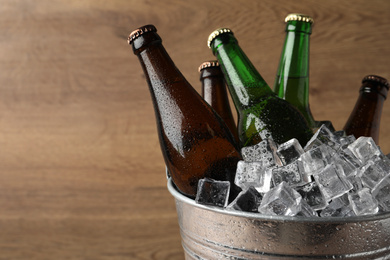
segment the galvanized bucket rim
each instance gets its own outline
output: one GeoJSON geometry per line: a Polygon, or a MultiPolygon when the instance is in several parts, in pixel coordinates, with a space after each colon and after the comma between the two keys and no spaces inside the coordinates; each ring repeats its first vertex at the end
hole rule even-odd
{"type": "Polygon", "coordinates": [[[172,181],[171,178],[168,178],[167,186],[170,193],[175,199],[192,206],[198,208],[210,211],[221,214],[239,217],[254,219],[264,221],[296,222],[313,223],[350,223],[366,221],[371,221],[383,219],[390,218],[390,212],[383,213],[379,213],[374,215],[356,216],[350,217],[304,217],[282,216],[264,215],[264,214],[222,209],[218,207],[208,206],[196,203],[193,199],[187,197],[182,194],[177,190],[172,181]]]}

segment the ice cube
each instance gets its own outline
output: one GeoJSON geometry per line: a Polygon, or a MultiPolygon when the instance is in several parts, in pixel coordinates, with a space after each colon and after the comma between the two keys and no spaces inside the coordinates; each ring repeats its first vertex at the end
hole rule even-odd
{"type": "Polygon", "coordinates": [[[245,189],[255,184],[259,184],[261,181],[261,172],[265,170],[261,162],[250,162],[242,161],[242,160],[237,163],[237,166],[235,178],[235,184],[243,189],[245,189]]]}
{"type": "Polygon", "coordinates": [[[316,183],[314,181],[300,187],[295,188],[300,194],[302,196],[303,200],[307,202],[310,207],[315,210],[320,210],[325,208],[328,204],[324,196],[316,183]]]}
{"type": "Polygon", "coordinates": [[[366,164],[359,169],[358,170],[357,176],[361,179],[363,186],[372,189],[388,174],[372,160],[369,160],[366,164]]]}
{"type": "Polygon", "coordinates": [[[373,157],[373,161],[385,172],[388,174],[390,174],[390,159],[386,156],[383,154],[381,154],[378,156],[373,157]]]}
{"type": "Polygon", "coordinates": [[[355,141],[356,141],[356,139],[354,135],[347,135],[349,136],[341,137],[338,139],[340,144],[341,144],[342,149],[343,148],[347,148],[347,146],[355,141]]]}
{"type": "Polygon", "coordinates": [[[304,151],[307,151],[323,144],[325,144],[336,151],[339,149],[340,145],[337,141],[337,139],[334,135],[325,125],[321,125],[321,126],[312,137],[304,147],[304,151]]]}
{"type": "Polygon", "coordinates": [[[323,144],[312,149],[307,151],[301,155],[299,160],[301,161],[305,172],[310,175],[323,169],[329,162],[330,155],[328,151],[328,148],[323,144]]]}
{"type": "Polygon", "coordinates": [[[287,183],[292,187],[302,186],[303,185],[310,182],[311,181],[311,177],[305,173],[305,172],[303,168],[302,162],[298,160],[297,160],[291,163],[290,163],[290,164],[278,167],[274,167],[272,170],[272,179],[274,186],[278,186],[281,182],[285,182],[287,183]]]}
{"type": "Polygon", "coordinates": [[[349,144],[348,146],[345,146],[344,149],[342,149],[338,150],[337,155],[339,155],[342,157],[351,164],[352,164],[353,167],[358,167],[362,165],[362,163],[359,158],[357,158],[355,154],[349,149],[348,148],[349,144]]]}
{"type": "Polygon", "coordinates": [[[337,131],[333,131],[332,130],[333,134],[337,140],[342,139],[340,138],[345,138],[347,135],[345,131],[343,130],[339,130],[337,131]]]}
{"type": "Polygon", "coordinates": [[[342,195],[346,193],[353,188],[352,184],[348,181],[345,175],[341,166],[331,163],[326,166],[323,170],[313,175],[316,182],[322,193],[327,201],[329,201],[342,195]]]}
{"type": "Polygon", "coordinates": [[[331,201],[327,207],[320,212],[320,216],[323,217],[341,217],[356,216],[356,215],[350,206],[347,193],[344,195],[335,199],[331,201]]]}
{"type": "Polygon", "coordinates": [[[348,149],[359,159],[362,164],[364,164],[370,159],[376,156],[378,156],[382,154],[380,148],[376,145],[374,141],[371,137],[367,137],[361,136],[355,141],[349,145],[348,144],[348,149]]]}
{"type": "Polygon", "coordinates": [[[262,163],[265,167],[269,167],[275,165],[281,165],[281,162],[277,155],[276,156],[277,144],[271,139],[266,139],[264,140],[263,140],[257,144],[252,146],[243,147],[241,150],[242,156],[244,160],[244,161],[251,162],[262,162],[262,163]]]}
{"type": "Polygon", "coordinates": [[[301,209],[297,214],[297,216],[310,217],[318,217],[318,214],[305,200],[301,200],[301,209]]]}
{"type": "Polygon", "coordinates": [[[390,175],[388,175],[380,181],[372,191],[372,196],[377,200],[379,205],[381,209],[381,211],[386,212],[390,211],[390,175]]]}
{"type": "Polygon", "coordinates": [[[352,184],[353,188],[349,191],[351,192],[354,191],[358,191],[362,189],[363,189],[363,184],[361,178],[355,175],[349,175],[351,176],[347,176],[348,181],[352,184]]]}
{"type": "Polygon", "coordinates": [[[327,128],[332,132],[335,132],[335,129],[331,121],[327,120],[322,120],[324,121],[316,121],[316,125],[318,129],[319,128],[323,125],[327,128]]]}
{"type": "Polygon", "coordinates": [[[294,216],[298,214],[301,210],[301,204],[302,198],[300,194],[292,188],[284,181],[277,186],[272,189],[264,195],[261,203],[258,210],[261,214],[271,215],[294,216]]]}
{"type": "Polygon", "coordinates": [[[340,150],[336,153],[335,153],[329,161],[333,161],[336,164],[340,165],[343,169],[344,173],[347,177],[351,176],[355,176],[356,174],[357,169],[361,167],[362,164],[360,162],[349,150],[340,150]]]}
{"type": "Polygon", "coordinates": [[[220,181],[209,178],[199,179],[198,186],[195,201],[200,204],[221,207],[226,207],[228,202],[229,195],[230,189],[230,181],[220,181]]]}
{"type": "Polygon", "coordinates": [[[279,157],[281,160],[283,165],[287,165],[296,160],[300,157],[300,155],[304,153],[303,149],[297,139],[294,138],[284,143],[280,144],[276,152],[276,153],[279,157]]]}
{"type": "Polygon", "coordinates": [[[242,160],[238,162],[237,167],[235,179],[235,184],[244,190],[248,189],[249,187],[253,186],[260,192],[264,193],[269,191],[271,183],[271,172],[267,171],[265,167],[263,166],[261,162],[247,162],[242,160]]]}
{"type": "Polygon", "coordinates": [[[230,210],[232,209],[241,211],[252,212],[258,212],[258,208],[260,205],[262,199],[262,195],[253,187],[249,187],[248,189],[241,192],[239,194],[234,201],[227,206],[227,209],[230,210]]]}
{"type": "Polygon", "coordinates": [[[348,197],[351,207],[357,216],[375,214],[379,211],[378,204],[378,200],[374,199],[370,192],[370,189],[366,188],[364,188],[356,192],[352,192],[348,194],[348,197]]]}

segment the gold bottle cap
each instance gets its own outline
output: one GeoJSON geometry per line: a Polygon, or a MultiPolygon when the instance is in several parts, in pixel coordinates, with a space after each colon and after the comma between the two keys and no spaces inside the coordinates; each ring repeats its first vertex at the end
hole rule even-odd
{"type": "Polygon", "coordinates": [[[207,68],[214,67],[218,67],[220,66],[218,62],[219,61],[213,60],[211,61],[206,61],[201,64],[198,69],[198,73],[199,72],[204,69],[207,68]]]}
{"type": "Polygon", "coordinates": [[[291,13],[293,14],[289,14],[285,19],[286,24],[289,21],[298,21],[307,22],[313,24],[314,22],[313,18],[310,17],[310,16],[303,14],[295,13],[291,13]]]}
{"type": "Polygon", "coordinates": [[[389,89],[389,82],[385,78],[375,75],[368,75],[363,78],[362,83],[366,82],[367,81],[371,81],[376,82],[384,86],[388,89],[389,89]]]}
{"type": "Polygon", "coordinates": [[[129,37],[128,38],[128,44],[132,44],[133,41],[143,34],[149,32],[157,32],[157,30],[155,26],[150,24],[148,25],[146,25],[139,28],[130,33],[129,37]]]}
{"type": "Polygon", "coordinates": [[[210,49],[211,47],[211,43],[217,36],[225,33],[229,33],[233,34],[233,33],[230,29],[226,28],[220,28],[218,29],[217,29],[210,34],[208,38],[207,45],[210,49]]]}

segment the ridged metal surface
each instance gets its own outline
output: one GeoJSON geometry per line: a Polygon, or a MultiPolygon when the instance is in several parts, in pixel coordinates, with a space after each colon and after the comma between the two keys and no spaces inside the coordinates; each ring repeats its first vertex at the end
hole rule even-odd
{"type": "Polygon", "coordinates": [[[320,218],[276,217],[244,212],[222,210],[218,208],[212,208],[197,204],[192,200],[182,195],[176,191],[170,180],[168,180],[168,189],[175,198],[178,217],[184,251],[187,259],[264,259],[268,260],[281,259],[352,259],[356,260],[377,259],[390,259],[390,213],[373,216],[342,218],[320,218]]]}

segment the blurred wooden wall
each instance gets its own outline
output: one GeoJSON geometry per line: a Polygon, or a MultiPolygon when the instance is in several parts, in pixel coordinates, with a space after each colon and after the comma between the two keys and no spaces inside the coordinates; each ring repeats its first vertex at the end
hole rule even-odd
{"type": "MultiPolygon", "coordinates": [[[[332,120],[337,130],[342,128],[355,104],[362,78],[371,73],[390,79],[390,2],[381,0],[317,1],[313,0],[293,1],[272,0],[254,1],[192,1],[164,0],[156,1],[114,0],[109,1],[77,0],[3,0],[0,4],[0,259],[27,259],[31,260],[54,259],[138,259],[183,259],[174,201],[167,190],[163,162],[156,132],[154,113],[148,88],[139,63],[127,42],[128,33],[140,26],[151,23],[156,26],[166,48],[178,67],[196,89],[200,90],[197,68],[201,62],[214,58],[206,45],[207,36],[217,27],[230,27],[234,32],[242,47],[268,83],[272,86],[284,38],[284,18],[289,13],[296,12],[310,14],[316,20],[311,38],[310,91],[311,110],[317,119],[332,120]]],[[[385,154],[390,152],[390,104],[385,103],[383,112],[380,145],[385,154]]]]}

